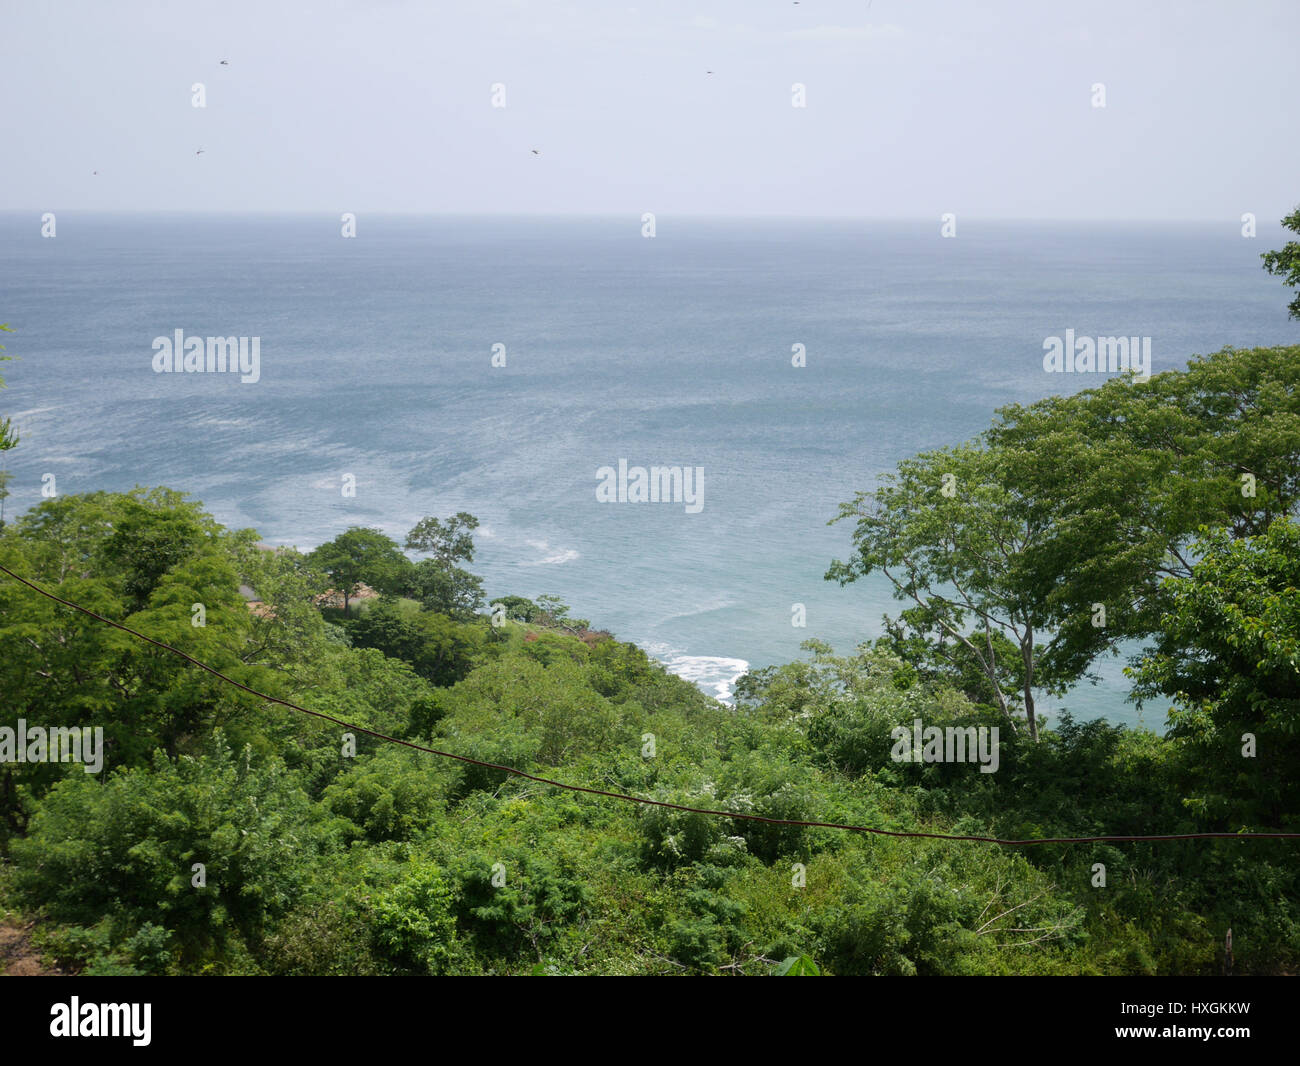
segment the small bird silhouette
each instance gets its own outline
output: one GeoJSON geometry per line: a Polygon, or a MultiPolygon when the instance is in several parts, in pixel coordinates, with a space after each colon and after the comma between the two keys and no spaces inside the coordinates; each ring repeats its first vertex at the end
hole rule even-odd
{"type": "Polygon", "coordinates": [[[536,149],[532,149],[531,152],[535,155],[540,155],[540,151],[536,149]]]}
{"type": "Polygon", "coordinates": [[[220,60],[220,65],[224,65],[227,66],[229,65],[229,61],[225,59],[220,60]]]}
{"type": "Polygon", "coordinates": [[[97,176],[98,172],[97,170],[95,171],[94,171],[91,173],[95,176],[97,176]]]}
{"type": "Polygon", "coordinates": [[[201,149],[197,151],[196,150],[196,155],[199,155],[204,154],[205,150],[201,149]]]}

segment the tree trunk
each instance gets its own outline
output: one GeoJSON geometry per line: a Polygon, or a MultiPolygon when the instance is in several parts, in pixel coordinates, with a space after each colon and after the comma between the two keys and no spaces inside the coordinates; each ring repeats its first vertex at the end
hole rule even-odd
{"type": "Polygon", "coordinates": [[[1031,740],[1036,743],[1038,739],[1038,731],[1034,701],[1032,696],[1034,651],[1033,629],[1027,626],[1025,639],[1022,643],[1022,651],[1024,659],[1024,676],[1023,691],[1025,708],[1031,740]]]}
{"type": "Polygon", "coordinates": [[[1030,686],[1026,684],[1024,692],[1025,708],[1027,717],[1030,736],[1032,741],[1037,742],[1038,738],[1038,730],[1034,702],[1030,686]]]}

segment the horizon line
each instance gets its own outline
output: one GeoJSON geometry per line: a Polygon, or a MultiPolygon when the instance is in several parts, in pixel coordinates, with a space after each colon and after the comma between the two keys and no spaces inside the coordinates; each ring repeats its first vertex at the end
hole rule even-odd
{"type": "MultiPolygon", "coordinates": [[[[59,211],[107,215],[214,217],[247,216],[291,217],[334,216],[345,211],[360,216],[454,219],[576,219],[603,220],[640,218],[641,210],[617,211],[435,211],[414,209],[290,208],[241,208],[219,209],[53,206],[47,204],[40,207],[0,207],[0,215],[25,215],[59,211]]],[[[1242,224],[1240,216],[1153,217],[1125,215],[1102,216],[1094,215],[1062,216],[965,214],[961,212],[939,212],[933,215],[799,214],[751,214],[728,212],[674,211],[655,211],[656,218],[761,222],[811,221],[921,223],[930,224],[941,221],[944,214],[955,214],[959,221],[1037,224],[1048,223],[1076,224],[1219,225],[1238,227],[1242,224]]],[[[1271,222],[1261,218],[1256,212],[1256,224],[1282,226],[1281,221],[1271,222]]]]}

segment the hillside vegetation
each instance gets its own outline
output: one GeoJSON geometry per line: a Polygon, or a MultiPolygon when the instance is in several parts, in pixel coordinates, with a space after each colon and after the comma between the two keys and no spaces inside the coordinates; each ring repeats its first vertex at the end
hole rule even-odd
{"type": "MultiPolygon", "coordinates": [[[[185,495],[162,488],[50,498],[0,529],[0,564],[52,592],[195,657],[248,687],[389,736],[593,789],[765,817],[1006,838],[1300,829],[1300,531],[1292,520],[1300,471],[1300,348],[1219,353],[1180,372],[1005,411],[980,441],[904,463],[889,488],[851,502],[854,554],[829,575],[846,582],[887,569],[906,606],[881,640],[848,650],[809,641],[804,659],[742,678],[734,708],[722,705],[550,597],[485,599],[472,565],[474,517],[422,520],[402,547],[375,530],[352,529],[311,554],[260,547],[254,530],[226,530],[185,495]],[[1032,720],[1031,688],[1077,684],[1097,658],[1136,638],[1149,650],[1131,669],[1138,694],[1172,716],[1167,736],[1090,722],[1032,720]],[[890,731],[924,724],[1000,728],[999,769],[894,760],[890,731]],[[363,585],[382,594],[358,611],[351,595],[363,585]],[[956,471],[958,493],[941,494],[942,474],[956,471]],[[1109,605],[1109,624],[1095,626],[1095,602],[1109,605]]],[[[101,726],[106,768],[96,775],[73,763],[0,763],[0,914],[36,923],[33,942],[53,968],[83,973],[466,974],[762,974],[818,968],[822,974],[1217,974],[1230,927],[1237,972],[1288,972],[1300,959],[1296,841],[1234,840],[1004,846],[765,824],[578,794],[396,745],[257,699],[170,653],[0,577],[0,725],[101,726]]]]}

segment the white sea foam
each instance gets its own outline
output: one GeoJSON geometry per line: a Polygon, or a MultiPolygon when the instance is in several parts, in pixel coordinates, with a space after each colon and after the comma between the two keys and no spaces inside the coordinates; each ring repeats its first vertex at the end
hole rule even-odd
{"type": "Polygon", "coordinates": [[[663,665],[669,672],[694,684],[709,695],[727,704],[731,701],[735,682],[749,670],[749,663],[744,659],[714,656],[689,655],[673,650],[667,645],[660,643],[652,643],[645,646],[645,650],[663,665]]]}
{"type": "Polygon", "coordinates": [[[575,549],[552,548],[546,540],[527,540],[526,544],[538,551],[544,553],[542,558],[520,564],[529,566],[536,565],[549,565],[560,564],[572,561],[580,557],[580,553],[575,549]]]}
{"type": "Polygon", "coordinates": [[[727,610],[736,606],[736,600],[728,594],[718,594],[702,603],[696,603],[691,606],[656,619],[656,626],[671,630],[674,624],[690,619],[694,619],[713,612],[727,610]]]}

